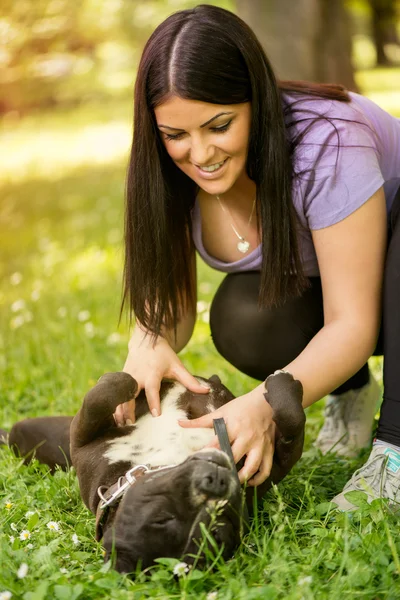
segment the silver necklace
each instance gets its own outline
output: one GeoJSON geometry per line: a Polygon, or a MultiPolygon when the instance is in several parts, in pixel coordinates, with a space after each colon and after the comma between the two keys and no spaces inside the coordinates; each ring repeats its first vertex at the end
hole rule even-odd
{"type": "MultiPolygon", "coordinates": [[[[217,194],[216,197],[220,205],[222,210],[227,214],[228,214],[232,222],[231,221],[230,225],[239,240],[237,244],[237,249],[243,254],[247,253],[250,248],[250,244],[248,240],[237,231],[236,224],[228,207],[224,206],[219,196],[217,194]]],[[[247,224],[246,231],[246,235],[252,219],[256,202],[256,199],[254,199],[249,219],[247,224]]]]}

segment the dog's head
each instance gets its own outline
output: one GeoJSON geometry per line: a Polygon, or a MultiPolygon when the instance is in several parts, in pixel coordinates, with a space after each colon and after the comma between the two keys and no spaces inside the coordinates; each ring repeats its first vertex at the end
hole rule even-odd
{"type": "Polygon", "coordinates": [[[117,509],[110,525],[106,526],[103,543],[106,551],[105,560],[114,554],[116,558],[115,568],[121,573],[133,572],[139,564],[143,569],[153,564],[155,559],[161,557],[183,558],[188,564],[192,563],[196,555],[201,562],[203,555],[201,522],[207,528],[219,546],[224,548],[223,557],[230,557],[240,540],[240,522],[242,506],[242,496],[240,486],[225,453],[208,449],[194,454],[177,466],[144,475],[128,490],[117,509]]]}

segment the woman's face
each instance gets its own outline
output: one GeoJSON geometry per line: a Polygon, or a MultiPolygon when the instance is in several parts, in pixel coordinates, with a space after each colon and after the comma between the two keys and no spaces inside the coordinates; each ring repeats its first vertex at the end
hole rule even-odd
{"type": "Polygon", "coordinates": [[[251,106],[249,102],[231,105],[219,105],[173,96],[155,109],[156,120],[165,148],[177,166],[206,192],[213,195],[222,194],[229,190],[245,172],[248,148],[251,116],[251,106]]]}

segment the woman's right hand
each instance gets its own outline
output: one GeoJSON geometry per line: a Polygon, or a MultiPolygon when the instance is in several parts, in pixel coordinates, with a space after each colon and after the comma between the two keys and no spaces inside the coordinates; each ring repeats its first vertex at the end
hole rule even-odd
{"type": "MultiPolygon", "coordinates": [[[[138,383],[137,395],[144,388],[151,414],[155,417],[160,415],[160,397],[159,392],[162,379],[166,378],[175,380],[194,393],[206,393],[210,390],[204,384],[200,384],[195,377],[188,372],[166,339],[159,336],[154,343],[150,335],[146,335],[137,325],[129,344],[129,352],[123,370],[131,375],[138,383]]],[[[133,424],[135,420],[135,398],[118,406],[114,415],[117,425],[133,424]]]]}

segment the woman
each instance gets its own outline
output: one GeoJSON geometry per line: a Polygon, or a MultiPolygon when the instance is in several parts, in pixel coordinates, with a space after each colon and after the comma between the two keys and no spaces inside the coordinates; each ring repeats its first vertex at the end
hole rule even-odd
{"type": "MultiPolygon", "coordinates": [[[[175,379],[197,394],[208,391],[186,370],[176,355],[191,338],[196,316],[195,247],[209,265],[228,273],[212,302],[210,323],[213,339],[218,351],[239,370],[262,381],[277,369],[287,370],[303,383],[305,408],[330,393],[325,424],[317,440],[323,452],[334,446],[342,455],[353,453],[370,442],[373,417],[380,391],[369,373],[367,361],[375,350],[382,314],[381,300],[384,270],[384,315],[385,391],[377,437],[368,461],[349,483],[346,491],[358,488],[364,480],[373,482],[368,497],[396,495],[400,482],[400,404],[400,378],[395,360],[400,356],[400,219],[396,219],[400,202],[400,123],[368,100],[339,87],[276,81],[262,48],[251,30],[235,15],[217,7],[203,5],[173,14],[155,30],[144,49],[135,86],[134,136],[127,186],[125,285],[124,300],[135,315],[137,324],[131,339],[125,368],[145,390],[153,416],[159,415],[159,388],[162,377],[175,379]],[[391,239],[385,266],[389,231],[391,239]],[[374,485],[378,471],[381,483],[374,485]]],[[[247,456],[239,477],[256,486],[267,478],[271,465],[274,442],[272,411],[263,398],[263,382],[251,392],[230,402],[212,415],[225,417],[235,459],[247,456]]],[[[116,421],[134,420],[134,401],[117,408],[116,421]]],[[[181,422],[182,427],[212,427],[211,415],[189,422],[181,422]]],[[[341,494],[334,499],[342,509],[354,508],[341,494]]]]}

